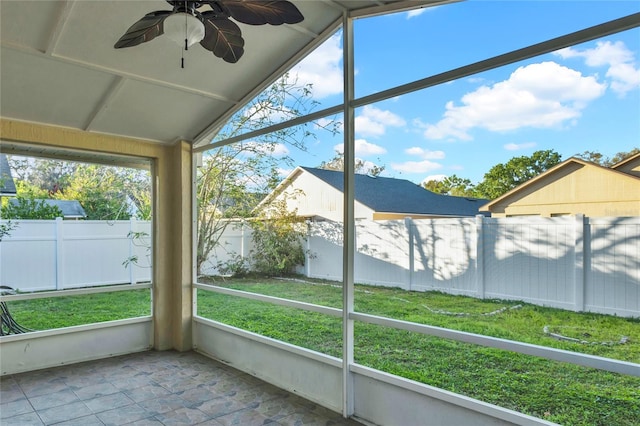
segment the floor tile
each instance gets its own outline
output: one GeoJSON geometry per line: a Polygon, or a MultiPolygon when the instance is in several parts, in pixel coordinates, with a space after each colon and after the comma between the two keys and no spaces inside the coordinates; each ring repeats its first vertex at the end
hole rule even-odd
{"type": "Polygon", "coordinates": [[[0,391],[0,404],[12,402],[20,400],[27,398],[25,395],[15,381],[9,385],[5,385],[0,391]]]}
{"type": "Polygon", "coordinates": [[[167,395],[169,396],[150,399],[142,401],[137,404],[154,415],[166,413],[167,412],[176,410],[180,408],[187,407],[187,403],[186,403],[180,398],[176,395],[167,395]]]}
{"type": "Polygon", "coordinates": [[[166,396],[172,393],[158,384],[150,384],[148,385],[134,388],[134,389],[125,390],[124,393],[135,402],[139,402],[160,397],[166,396]]]}
{"type": "Polygon", "coordinates": [[[34,410],[31,405],[27,399],[23,399],[21,400],[4,403],[0,405],[0,419],[4,420],[5,419],[19,415],[34,412],[34,410]]]}
{"type": "Polygon", "coordinates": [[[85,404],[80,401],[73,403],[41,410],[38,411],[39,416],[46,425],[49,425],[61,422],[91,415],[91,411],[87,408],[85,404]]]}
{"type": "Polygon", "coordinates": [[[14,426],[37,426],[44,425],[37,413],[33,412],[28,413],[12,417],[5,421],[0,422],[0,424],[4,424],[14,426]]]}
{"type": "Polygon", "coordinates": [[[86,416],[77,418],[56,424],[55,426],[104,426],[103,422],[100,421],[97,416],[93,415],[86,416]]]}
{"type": "Polygon", "coordinates": [[[110,426],[121,425],[144,419],[153,417],[153,414],[136,404],[126,406],[98,413],[97,416],[105,425],[110,426]]]}
{"type": "Polygon", "coordinates": [[[196,425],[210,419],[210,416],[197,409],[193,408],[183,407],[183,408],[158,415],[155,418],[159,420],[162,424],[167,426],[180,425],[196,425]]]}
{"type": "Polygon", "coordinates": [[[134,401],[122,392],[117,393],[98,397],[88,400],[83,401],[85,404],[94,414],[125,406],[134,404],[134,401]]]}
{"type": "Polygon", "coordinates": [[[118,389],[110,383],[106,383],[95,384],[80,388],[74,389],[75,394],[82,400],[86,400],[91,399],[102,396],[118,393],[120,389],[118,389]]]}
{"type": "Polygon", "coordinates": [[[117,425],[149,426],[188,425],[214,426],[235,425],[354,425],[358,423],[342,419],[340,415],[242,372],[193,352],[181,353],[171,351],[159,352],[151,351],[3,377],[0,382],[2,425],[27,425],[58,424],[70,426],[117,425]]]}
{"type": "Polygon", "coordinates": [[[256,426],[272,424],[277,425],[274,420],[273,420],[261,413],[253,409],[245,409],[221,417],[217,417],[215,420],[225,426],[256,426]]]}
{"type": "Polygon", "coordinates": [[[69,390],[63,390],[65,391],[56,392],[38,396],[28,399],[35,410],[42,410],[75,402],[79,402],[79,399],[73,391],[69,390]]]}

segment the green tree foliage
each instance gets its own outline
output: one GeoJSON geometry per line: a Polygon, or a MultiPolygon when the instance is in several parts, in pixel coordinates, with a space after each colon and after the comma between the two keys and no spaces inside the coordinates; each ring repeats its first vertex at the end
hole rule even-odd
{"type": "Polygon", "coordinates": [[[2,219],[6,219],[45,220],[54,219],[58,217],[62,217],[62,211],[56,206],[50,205],[41,200],[25,198],[19,196],[15,198],[15,203],[7,203],[1,207],[1,215],[2,219]]]}
{"type": "MultiPolygon", "coordinates": [[[[359,158],[355,158],[354,163],[354,169],[356,174],[366,174],[375,177],[380,175],[385,170],[386,166],[369,163],[359,158]]],[[[318,167],[321,169],[340,171],[344,171],[344,153],[342,152],[336,151],[334,157],[327,161],[323,161],[318,167]]]]}
{"type": "Polygon", "coordinates": [[[306,224],[297,216],[297,212],[288,210],[285,200],[279,200],[271,203],[262,210],[257,218],[251,222],[253,230],[252,238],[255,248],[251,255],[253,269],[258,273],[270,276],[278,276],[289,275],[295,272],[296,265],[304,265],[305,257],[303,242],[306,235],[306,224]]]}
{"type": "MultiPolygon", "coordinates": [[[[197,175],[198,231],[197,250],[197,273],[201,274],[203,264],[216,249],[224,249],[219,238],[230,223],[229,218],[250,217],[260,200],[276,187],[281,179],[278,171],[282,167],[293,167],[293,160],[288,154],[288,148],[306,151],[306,140],[316,135],[308,129],[318,124],[308,123],[304,125],[275,131],[248,142],[243,142],[226,145],[208,151],[204,154],[197,175]]],[[[311,97],[311,86],[299,84],[286,75],[257,97],[246,107],[229,120],[212,142],[220,141],[309,113],[317,104],[311,97]]],[[[337,123],[320,126],[331,132],[336,132],[337,123]]]]}
{"type": "MultiPolygon", "coordinates": [[[[38,192],[37,196],[33,196],[33,198],[48,198],[42,194],[53,194],[60,191],[67,186],[69,178],[73,175],[78,163],[59,160],[35,158],[26,158],[10,156],[9,161],[16,180],[16,186],[20,181],[27,184],[30,190],[38,192]]],[[[32,196],[26,194],[24,196],[32,196]]]]}
{"type": "Polygon", "coordinates": [[[631,150],[626,152],[624,151],[616,153],[613,157],[609,158],[600,153],[596,151],[585,151],[575,156],[583,159],[605,167],[610,167],[622,161],[627,158],[640,152],[640,148],[635,147],[631,150]]]}
{"type": "Polygon", "coordinates": [[[422,183],[422,186],[426,189],[435,193],[446,195],[470,197],[475,197],[477,193],[474,186],[469,179],[461,178],[454,174],[441,180],[430,180],[422,183]]]}
{"type": "Polygon", "coordinates": [[[62,192],[55,194],[56,198],[71,199],[78,200],[86,211],[87,219],[102,220],[128,220],[134,215],[139,219],[149,220],[151,216],[151,189],[150,177],[148,171],[104,166],[90,164],[80,164],[62,192]]]}
{"type": "Polygon", "coordinates": [[[504,164],[498,164],[494,166],[484,175],[484,179],[476,187],[477,194],[482,197],[492,199],[499,197],[517,186],[522,184],[534,177],[556,165],[561,162],[561,156],[553,150],[542,150],[534,152],[531,156],[525,156],[515,157],[504,164]]]}
{"type": "Polygon", "coordinates": [[[24,158],[11,156],[9,161],[16,177],[17,195],[27,199],[44,199],[77,200],[83,207],[89,220],[125,220],[130,218],[135,210],[135,216],[139,219],[148,220],[151,216],[151,184],[149,171],[142,170],[37,158],[24,158]]]}

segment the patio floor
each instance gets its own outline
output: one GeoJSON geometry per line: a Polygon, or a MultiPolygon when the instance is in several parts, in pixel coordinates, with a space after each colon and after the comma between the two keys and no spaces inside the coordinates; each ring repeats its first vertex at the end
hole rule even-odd
{"type": "Polygon", "coordinates": [[[1,377],[0,409],[2,425],[40,425],[44,424],[79,425],[243,425],[361,425],[354,421],[344,419],[338,414],[260,380],[194,352],[181,353],[173,351],[156,352],[152,351],[1,377]]]}

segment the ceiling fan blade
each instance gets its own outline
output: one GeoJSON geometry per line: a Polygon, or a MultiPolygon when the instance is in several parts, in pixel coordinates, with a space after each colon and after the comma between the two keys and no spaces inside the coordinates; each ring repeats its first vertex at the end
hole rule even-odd
{"type": "Polygon", "coordinates": [[[205,28],[205,35],[203,39],[200,43],[204,48],[210,51],[216,56],[230,63],[236,63],[244,53],[244,41],[242,37],[240,28],[233,22],[227,18],[218,16],[215,12],[205,12],[201,14],[205,28]]]}
{"type": "Polygon", "coordinates": [[[115,49],[130,47],[152,40],[157,36],[163,34],[163,23],[165,18],[173,13],[172,11],[155,11],[148,14],[132,25],[116,43],[114,46],[115,49]]]}
{"type": "Polygon", "coordinates": [[[260,1],[225,0],[221,2],[228,10],[232,18],[243,23],[253,25],[260,25],[269,24],[273,25],[290,24],[298,23],[304,20],[303,16],[296,6],[291,2],[284,0],[260,1]]]}

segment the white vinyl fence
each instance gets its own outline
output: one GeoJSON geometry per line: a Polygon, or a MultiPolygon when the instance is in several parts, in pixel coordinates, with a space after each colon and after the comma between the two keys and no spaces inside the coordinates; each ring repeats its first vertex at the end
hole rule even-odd
{"type": "MultiPolygon", "coordinates": [[[[618,218],[553,217],[488,218],[474,218],[390,221],[356,221],[355,282],[418,291],[434,290],[480,298],[517,300],[576,311],[589,311],[629,317],[640,317],[640,217],[618,218]]],[[[149,240],[137,241],[129,237],[130,231],[151,233],[150,222],[59,221],[19,221],[19,227],[0,243],[0,284],[30,291],[149,281],[151,272],[147,249],[149,240]],[[122,263],[131,256],[138,256],[138,264],[125,268],[122,263]]],[[[333,222],[309,223],[309,235],[305,244],[309,257],[300,272],[310,277],[342,281],[342,224],[333,222]]],[[[251,228],[243,222],[235,222],[226,227],[221,244],[202,266],[201,274],[215,276],[217,263],[232,260],[234,256],[249,257],[252,249],[251,228]]]]}
{"type": "Polygon", "coordinates": [[[147,221],[65,221],[60,218],[56,220],[11,220],[18,226],[0,241],[0,284],[12,287],[24,292],[47,290],[56,290],[92,286],[128,283],[147,282],[151,280],[150,247],[151,223],[147,221]],[[122,263],[135,256],[138,261],[126,267],[122,263]],[[141,238],[132,238],[130,233],[145,233],[141,238]]]}
{"type": "MultiPolygon", "coordinates": [[[[356,225],[355,282],[418,291],[434,290],[486,299],[507,299],[578,311],[588,311],[630,317],[640,317],[640,217],[620,218],[553,217],[488,218],[479,216],[474,218],[390,221],[358,220],[356,225]]],[[[310,222],[306,248],[310,255],[300,272],[310,277],[342,281],[342,224],[334,222],[310,222]]],[[[246,256],[252,250],[249,225],[239,223],[226,228],[225,243],[205,265],[203,274],[215,274],[215,262],[228,260],[235,254],[246,256]]]]}

